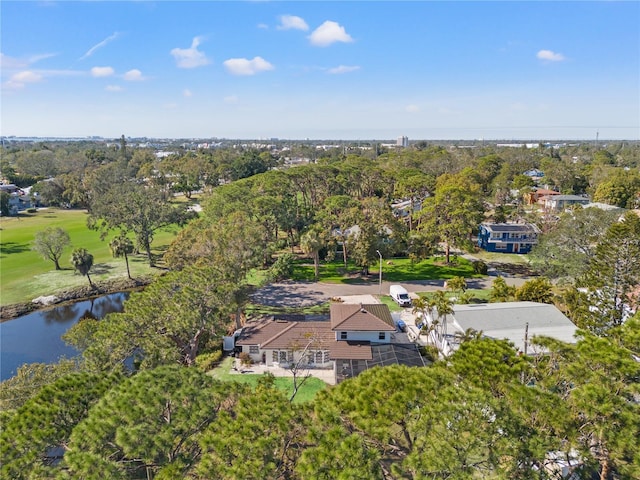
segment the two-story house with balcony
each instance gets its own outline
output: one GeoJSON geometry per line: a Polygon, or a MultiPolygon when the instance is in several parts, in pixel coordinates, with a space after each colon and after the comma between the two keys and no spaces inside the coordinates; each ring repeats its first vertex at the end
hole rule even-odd
{"type": "Polygon", "coordinates": [[[534,224],[508,223],[481,223],[479,229],[477,243],[479,247],[487,251],[505,253],[515,253],[524,254],[530,252],[533,246],[537,243],[537,239],[540,231],[534,224]]]}

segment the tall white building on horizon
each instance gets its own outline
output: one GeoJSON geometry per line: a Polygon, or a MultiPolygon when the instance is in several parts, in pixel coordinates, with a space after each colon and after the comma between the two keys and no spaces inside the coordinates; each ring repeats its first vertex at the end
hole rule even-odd
{"type": "Polygon", "coordinates": [[[405,148],[409,146],[409,141],[407,136],[401,136],[397,138],[396,146],[402,147],[405,148]]]}

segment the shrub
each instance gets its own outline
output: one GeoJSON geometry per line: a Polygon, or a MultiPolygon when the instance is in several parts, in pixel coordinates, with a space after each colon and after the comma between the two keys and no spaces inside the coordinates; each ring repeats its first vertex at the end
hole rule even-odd
{"type": "Polygon", "coordinates": [[[424,357],[429,361],[434,362],[438,360],[439,356],[439,351],[437,347],[433,345],[428,345],[424,346],[419,347],[420,354],[424,357]]]}
{"type": "Polygon", "coordinates": [[[247,352],[242,352],[239,354],[239,358],[243,366],[250,366],[253,362],[250,356],[247,352]]]}
{"type": "Polygon", "coordinates": [[[220,337],[212,335],[205,333],[201,339],[201,346],[198,351],[202,353],[208,353],[218,351],[222,351],[223,345],[220,337]]]}
{"type": "Polygon", "coordinates": [[[278,250],[282,250],[289,247],[289,243],[287,239],[283,238],[279,238],[281,239],[276,240],[275,245],[275,249],[278,250]]]}
{"type": "Polygon", "coordinates": [[[212,352],[199,355],[196,357],[195,362],[197,367],[206,372],[216,367],[219,363],[222,358],[222,350],[217,350],[212,352]]]}
{"type": "Polygon", "coordinates": [[[472,263],[474,272],[479,274],[486,275],[488,272],[488,265],[484,262],[479,260],[472,263]]]}
{"type": "Polygon", "coordinates": [[[281,254],[274,263],[269,269],[268,276],[271,281],[278,281],[286,279],[291,278],[293,272],[295,257],[289,253],[281,254]]]}

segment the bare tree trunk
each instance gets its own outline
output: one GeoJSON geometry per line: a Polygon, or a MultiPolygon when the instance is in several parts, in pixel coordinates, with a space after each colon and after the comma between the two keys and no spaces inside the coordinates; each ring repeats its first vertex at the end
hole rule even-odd
{"type": "Polygon", "coordinates": [[[242,328],[241,319],[242,312],[240,307],[239,305],[236,311],[235,318],[236,329],[238,329],[242,328]]]}
{"type": "Polygon", "coordinates": [[[319,277],[319,253],[320,252],[316,251],[314,253],[314,270],[315,280],[318,281],[319,277]]]}
{"type": "Polygon", "coordinates": [[[600,480],[607,480],[608,478],[609,468],[609,464],[607,460],[608,459],[601,459],[600,463],[601,465],[600,480]]]}
{"type": "Polygon", "coordinates": [[[132,279],[130,272],[129,262],[128,259],[128,255],[125,250],[124,254],[126,265],[128,277],[130,279],[132,279]]]}
{"type": "Polygon", "coordinates": [[[346,241],[343,241],[343,258],[345,270],[347,267],[347,256],[346,241]]]}
{"type": "Polygon", "coordinates": [[[186,347],[186,354],[185,359],[188,367],[194,364],[198,351],[199,347],[199,339],[202,333],[203,333],[203,329],[199,329],[194,335],[186,347]]]}

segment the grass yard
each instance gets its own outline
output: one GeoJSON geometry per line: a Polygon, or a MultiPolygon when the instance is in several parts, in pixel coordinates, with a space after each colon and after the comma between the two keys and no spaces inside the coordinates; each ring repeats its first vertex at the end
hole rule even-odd
{"type": "MultiPolygon", "coordinates": [[[[7,305],[29,301],[39,296],[53,294],[57,291],[81,285],[87,285],[87,278],[74,272],[69,260],[72,250],[79,247],[86,248],[94,257],[94,265],[90,273],[92,280],[99,282],[126,276],[126,266],[123,258],[113,258],[108,244],[113,235],[108,236],[104,241],[100,239],[100,233],[86,228],[87,213],[83,210],[41,209],[32,214],[23,213],[18,217],[0,217],[0,305],[7,305]],[[44,259],[30,249],[36,233],[50,226],[60,227],[68,232],[71,240],[71,245],[65,249],[60,261],[63,270],[56,271],[52,262],[44,259]]],[[[132,277],[147,276],[157,271],[149,267],[146,255],[133,255],[129,257],[132,277]]],[[[155,251],[161,251],[167,248],[175,236],[175,232],[165,231],[156,233],[153,245],[155,251]]]]}
{"type": "Polygon", "coordinates": [[[479,250],[473,253],[473,256],[487,263],[493,263],[493,262],[510,264],[521,265],[529,265],[529,257],[525,254],[502,253],[496,252],[488,252],[484,250],[479,250]]]}
{"type": "MultiPolygon", "coordinates": [[[[233,381],[248,384],[255,387],[262,375],[254,374],[230,374],[234,359],[231,357],[227,357],[221,362],[220,366],[210,372],[213,377],[222,381],[233,381]]],[[[294,403],[303,403],[313,400],[317,392],[326,388],[327,384],[318,378],[310,377],[305,382],[298,392],[294,399],[294,403]]],[[[274,380],[276,387],[284,392],[288,399],[293,391],[293,383],[291,378],[283,377],[275,377],[274,380]]]]}
{"type": "Polygon", "coordinates": [[[380,300],[380,302],[388,306],[390,311],[393,312],[399,312],[404,310],[404,308],[399,306],[389,295],[380,295],[376,297],[380,300]]]}
{"type": "MultiPolygon", "coordinates": [[[[489,302],[490,295],[491,293],[491,289],[467,289],[466,292],[472,295],[472,303],[477,303],[474,300],[478,303],[484,303],[489,302]]],[[[418,292],[418,296],[425,298],[431,298],[436,292],[418,292]]],[[[445,291],[447,298],[455,297],[459,294],[455,293],[457,292],[445,291]]]]}
{"type": "Polygon", "coordinates": [[[307,307],[280,307],[254,304],[250,303],[245,306],[244,311],[247,316],[250,317],[261,315],[290,314],[298,314],[313,315],[328,314],[330,309],[330,302],[326,302],[321,304],[307,307]]]}
{"type": "MultiPolygon", "coordinates": [[[[460,257],[450,264],[446,264],[443,257],[438,256],[417,262],[412,262],[407,258],[395,258],[384,260],[382,270],[383,281],[400,282],[415,280],[448,279],[460,276],[466,278],[480,278],[484,275],[476,274],[470,261],[460,257]]],[[[348,263],[346,270],[342,261],[337,260],[320,263],[320,281],[330,283],[358,284],[379,279],[379,265],[371,265],[369,278],[363,278],[359,273],[360,269],[354,263],[348,263]]],[[[314,266],[307,261],[301,261],[295,264],[293,280],[313,281],[314,277],[314,266]]]]}

